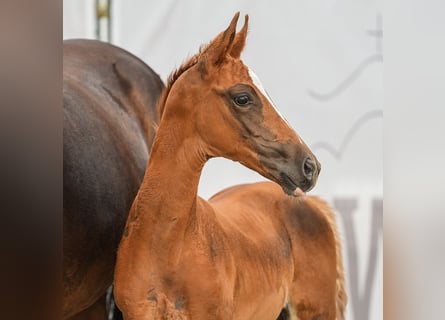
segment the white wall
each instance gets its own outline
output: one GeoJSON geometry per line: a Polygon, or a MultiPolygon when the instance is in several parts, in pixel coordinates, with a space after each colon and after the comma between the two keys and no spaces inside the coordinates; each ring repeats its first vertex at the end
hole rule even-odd
{"type": "MultiPolygon", "coordinates": [[[[214,1],[205,0],[183,1],[175,0],[153,1],[140,0],[124,1],[114,0],[112,10],[113,42],[138,56],[160,74],[163,79],[188,56],[196,52],[201,44],[206,43],[226,27],[236,11],[250,14],[250,31],[243,59],[258,75],[280,111],[313,150],[323,165],[318,185],[311,193],[320,195],[329,201],[335,209],[343,235],[350,300],[346,319],[382,319],[383,274],[382,269],[382,141],[383,111],[381,23],[381,5],[375,1],[352,0],[250,1],[246,0],[214,1]]],[[[224,159],[214,159],[205,166],[199,192],[205,198],[225,187],[244,182],[263,180],[261,176],[237,164],[224,159]]],[[[64,0],[64,38],[83,37],[94,38],[94,1],[64,0]]]]}

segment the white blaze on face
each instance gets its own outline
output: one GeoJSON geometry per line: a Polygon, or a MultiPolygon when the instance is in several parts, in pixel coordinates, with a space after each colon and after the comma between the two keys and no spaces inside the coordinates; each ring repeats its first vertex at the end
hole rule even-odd
{"type": "Polygon", "coordinates": [[[260,92],[266,97],[269,102],[273,107],[282,119],[289,125],[289,124],[287,121],[277,109],[272,101],[270,97],[264,88],[261,82],[255,73],[249,68],[248,67],[249,76],[250,76],[253,83],[260,92]]]}
{"type": "MultiPolygon", "coordinates": [[[[252,81],[255,86],[267,99],[271,105],[276,111],[279,116],[283,119],[290,128],[292,128],[289,123],[282,115],[275,106],[270,97],[264,88],[261,82],[255,73],[249,68],[248,69],[249,75],[252,81]]],[[[297,134],[298,140],[299,138],[300,143],[302,143],[300,138],[297,134]]]]}

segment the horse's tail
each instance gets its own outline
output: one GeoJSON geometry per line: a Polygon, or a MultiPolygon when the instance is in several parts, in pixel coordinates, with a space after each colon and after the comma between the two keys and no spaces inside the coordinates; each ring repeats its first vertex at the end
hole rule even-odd
{"type": "Polygon", "coordinates": [[[344,316],[345,310],[347,303],[347,296],[345,284],[345,278],[343,264],[343,259],[341,242],[340,235],[338,231],[336,220],[333,212],[328,206],[327,209],[323,210],[326,216],[327,220],[330,225],[334,235],[335,240],[336,256],[336,274],[337,272],[336,281],[336,290],[337,288],[336,297],[336,320],[344,320],[344,316]]]}

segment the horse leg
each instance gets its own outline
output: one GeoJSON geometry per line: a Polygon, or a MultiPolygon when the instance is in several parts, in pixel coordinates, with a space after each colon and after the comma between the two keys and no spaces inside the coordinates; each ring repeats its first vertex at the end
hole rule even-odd
{"type": "Polygon", "coordinates": [[[112,320],[124,320],[123,315],[121,311],[116,304],[114,296],[114,286],[111,286],[109,289],[108,293],[107,304],[107,308],[109,311],[109,316],[111,319],[112,320]]]}
{"type": "Polygon", "coordinates": [[[342,272],[338,271],[341,265],[341,254],[338,242],[338,237],[333,218],[333,214],[327,205],[316,198],[308,198],[294,209],[294,219],[295,232],[293,236],[294,264],[295,262],[294,279],[289,291],[288,303],[291,308],[292,319],[307,320],[329,320],[342,319],[341,314],[337,315],[338,282],[342,280],[342,272]]]}
{"type": "Polygon", "coordinates": [[[321,244],[318,246],[309,245],[308,252],[300,251],[300,260],[295,275],[294,281],[291,286],[289,294],[288,303],[291,315],[290,319],[307,320],[338,320],[343,319],[337,315],[337,296],[336,261],[334,243],[330,251],[326,243],[321,244]]]}
{"type": "Polygon", "coordinates": [[[107,320],[108,318],[107,310],[106,305],[106,294],[105,294],[101,297],[94,303],[91,306],[70,318],[69,320],[107,320]]]}
{"type": "Polygon", "coordinates": [[[335,247],[335,243],[330,244],[324,241],[317,241],[318,239],[311,244],[309,240],[300,248],[298,262],[296,265],[295,276],[289,292],[288,303],[292,315],[289,319],[308,320],[339,320],[336,315],[337,303],[337,281],[335,247]]]}
{"type": "Polygon", "coordinates": [[[313,282],[308,279],[310,281],[301,281],[295,285],[289,298],[289,305],[288,318],[284,318],[282,319],[315,320],[336,320],[336,307],[335,290],[327,290],[321,285],[314,285],[313,282]]]}
{"type": "Polygon", "coordinates": [[[285,306],[281,311],[277,319],[275,320],[292,320],[290,311],[289,306],[285,306]]]}

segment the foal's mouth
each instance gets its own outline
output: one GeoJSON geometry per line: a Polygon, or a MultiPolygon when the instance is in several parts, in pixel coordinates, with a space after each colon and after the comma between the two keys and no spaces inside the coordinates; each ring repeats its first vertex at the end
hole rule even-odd
{"type": "Polygon", "coordinates": [[[302,183],[297,183],[290,177],[285,172],[281,171],[280,174],[280,184],[282,188],[286,194],[294,196],[298,195],[299,196],[312,189],[313,185],[307,181],[306,181],[302,183]]]}

